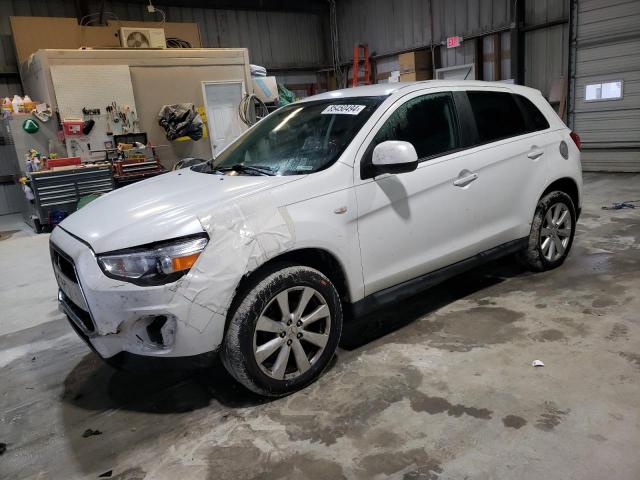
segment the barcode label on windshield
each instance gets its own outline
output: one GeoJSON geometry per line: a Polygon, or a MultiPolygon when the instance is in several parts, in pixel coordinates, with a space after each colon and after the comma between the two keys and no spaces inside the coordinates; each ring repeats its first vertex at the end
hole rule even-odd
{"type": "Polygon", "coordinates": [[[365,105],[328,105],[320,114],[337,114],[354,115],[358,115],[365,107],[365,105]]]}

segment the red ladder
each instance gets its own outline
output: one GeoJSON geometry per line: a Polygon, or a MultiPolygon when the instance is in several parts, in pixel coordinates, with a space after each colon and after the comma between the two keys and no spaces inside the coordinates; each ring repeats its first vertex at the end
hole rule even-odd
{"type": "Polygon", "coordinates": [[[353,66],[353,70],[352,87],[358,86],[360,80],[362,80],[362,84],[370,84],[370,69],[369,54],[368,45],[358,44],[354,45],[353,66]],[[359,73],[361,61],[360,60],[360,55],[361,49],[363,55],[364,77],[359,78],[359,73]]]}

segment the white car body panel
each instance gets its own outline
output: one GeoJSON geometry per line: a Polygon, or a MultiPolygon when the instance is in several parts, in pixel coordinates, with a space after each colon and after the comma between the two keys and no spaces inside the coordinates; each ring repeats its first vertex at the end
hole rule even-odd
{"type": "Polygon", "coordinates": [[[343,270],[347,285],[345,299],[353,304],[365,296],[447,266],[507,242],[527,236],[537,201],[550,182],[563,177],[574,179],[582,191],[579,153],[566,127],[538,92],[525,87],[481,82],[433,81],[408,84],[374,85],[321,94],[301,101],[383,95],[389,95],[358,132],[339,158],[330,168],[309,175],[289,176],[227,176],[198,173],[187,169],[163,175],[110,193],[68,217],[52,233],[51,242],[73,260],[96,330],[87,340],[105,359],[123,351],[140,355],[176,357],[196,355],[218,349],[223,339],[227,312],[240,280],[265,262],[287,252],[306,248],[320,249],[332,255],[343,270]],[[545,115],[550,124],[550,129],[452,153],[421,163],[414,172],[360,179],[360,162],[367,145],[386,118],[408,98],[433,92],[484,88],[526,95],[545,115]],[[96,255],[207,231],[211,240],[188,275],[172,284],[144,287],[107,277],[97,264],[96,255]],[[137,337],[136,322],[141,316],[167,314],[178,320],[173,344],[164,349],[151,349],[137,337]],[[452,185],[463,169],[478,173],[478,180],[462,188],[452,185]],[[569,160],[562,159],[558,149],[562,140],[569,146],[569,160]],[[543,155],[531,160],[527,154],[542,149],[543,155]]]}
{"type": "Polygon", "coordinates": [[[185,169],[159,176],[116,190],[93,201],[90,209],[79,210],[65,220],[62,226],[66,230],[90,243],[96,254],[203,232],[203,228],[199,220],[224,203],[239,202],[245,197],[294,181],[305,178],[301,176],[293,177],[221,176],[205,175],[185,169]]]}

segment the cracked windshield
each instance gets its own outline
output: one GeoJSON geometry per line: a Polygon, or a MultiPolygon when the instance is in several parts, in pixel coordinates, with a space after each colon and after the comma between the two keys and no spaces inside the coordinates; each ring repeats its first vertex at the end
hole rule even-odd
{"type": "Polygon", "coordinates": [[[210,173],[220,173],[233,172],[244,175],[301,175],[317,172],[330,166],[336,161],[361,127],[386,97],[354,97],[293,104],[282,108],[262,120],[245,135],[239,138],[212,161],[204,171],[210,173]]]}

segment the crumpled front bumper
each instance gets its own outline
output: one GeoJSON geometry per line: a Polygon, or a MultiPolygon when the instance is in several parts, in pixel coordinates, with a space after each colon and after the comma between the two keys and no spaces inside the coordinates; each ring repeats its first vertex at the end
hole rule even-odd
{"type": "Polygon", "coordinates": [[[158,286],[142,287],[109,278],[100,269],[95,255],[90,246],[57,226],[52,233],[50,239],[54,271],[60,288],[58,297],[60,309],[66,314],[88,343],[104,358],[110,358],[122,352],[153,357],[181,357],[199,355],[217,350],[222,342],[224,332],[225,316],[193,302],[182,293],[179,283],[158,286]]]}

